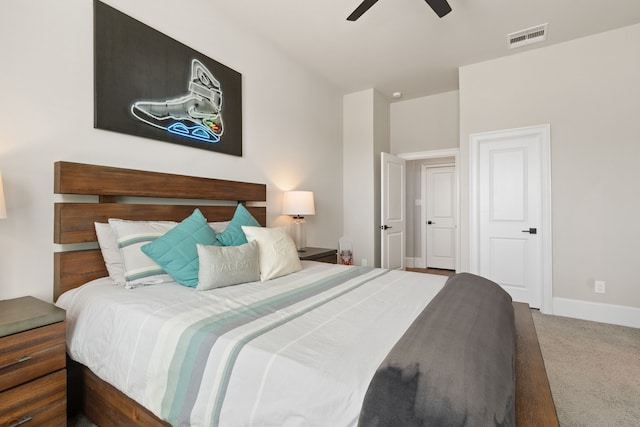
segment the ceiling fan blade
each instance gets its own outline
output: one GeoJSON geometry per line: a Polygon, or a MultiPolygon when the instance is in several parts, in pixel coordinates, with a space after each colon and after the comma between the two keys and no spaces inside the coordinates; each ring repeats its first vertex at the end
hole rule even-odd
{"type": "Polygon", "coordinates": [[[355,21],[370,8],[379,0],[364,0],[347,18],[348,21],[355,21]]]}
{"type": "Polygon", "coordinates": [[[425,0],[438,16],[441,18],[448,14],[452,10],[450,6],[447,1],[448,0],[425,0]]]}

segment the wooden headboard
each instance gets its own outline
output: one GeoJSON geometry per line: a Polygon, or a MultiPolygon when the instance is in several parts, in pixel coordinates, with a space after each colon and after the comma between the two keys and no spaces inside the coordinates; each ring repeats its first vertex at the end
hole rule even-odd
{"type": "MultiPolygon", "coordinates": [[[[107,222],[108,218],[157,221],[161,220],[180,221],[189,216],[196,207],[200,209],[209,222],[228,220],[232,218],[237,203],[266,202],[266,184],[260,184],[162,173],[59,161],[54,164],[54,194],[90,195],[99,196],[96,203],[55,203],[54,222],[54,243],[65,244],[96,242],[94,222],[107,222]],[[172,199],[168,202],[141,204],[137,198],[134,203],[125,201],[127,197],[145,197],[159,199],[172,199]],[[212,206],[197,204],[198,200],[208,201],[235,202],[230,204],[212,206]]],[[[58,252],[54,253],[54,301],[64,292],[97,278],[108,276],[99,248],[58,252]]],[[[262,226],[266,226],[266,207],[246,206],[262,226]]]]}

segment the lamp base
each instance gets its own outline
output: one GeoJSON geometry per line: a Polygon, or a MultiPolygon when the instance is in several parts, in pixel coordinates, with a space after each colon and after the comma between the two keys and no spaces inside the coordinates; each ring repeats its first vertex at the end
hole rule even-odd
{"type": "Polygon", "coordinates": [[[296,249],[300,252],[304,252],[306,249],[306,224],[303,217],[298,216],[293,217],[293,221],[291,229],[291,235],[296,245],[296,249]]]}

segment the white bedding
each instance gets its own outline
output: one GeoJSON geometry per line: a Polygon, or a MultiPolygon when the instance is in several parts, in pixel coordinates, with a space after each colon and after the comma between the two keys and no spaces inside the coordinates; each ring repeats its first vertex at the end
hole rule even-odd
{"type": "Polygon", "coordinates": [[[377,367],[413,320],[444,285],[446,277],[426,274],[355,267],[304,261],[302,271],[266,282],[255,282],[201,292],[172,282],[134,289],[112,285],[109,279],[99,279],[62,295],[56,304],[67,311],[67,343],[70,356],[91,369],[97,375],[172,424],[200,426],[356,426],[365,391],[377,367]],[[212,339],[200,332],[225,326],[210,348],[195,344],[212,339]],[[193,378],[184,373],[197,366],[193,378]],[[343,276],[354,276],[341,283],[336,279],[343,276]],[[290,295],[298,295],[292,301],[284,302],[290,295]],[[272,302],[266,306],[262,303],[266,298],[272,302]]]}

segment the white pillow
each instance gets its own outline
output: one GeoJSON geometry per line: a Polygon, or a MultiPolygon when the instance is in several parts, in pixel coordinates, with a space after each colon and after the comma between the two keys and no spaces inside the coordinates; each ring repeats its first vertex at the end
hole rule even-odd
{"type": "Polygon", "coordinates": [[[125,285],[124,269],[121,256],[118,247],[116,235],[114,234],[110,225],[106,223],[101,223],[95,222],[94,224],[99,245],[109,276],[114,283],[120,285],[125,285]]]}
{"type": "Polygon", "coordinates": [[[256,281],[260,279],[260,270],[258,246],[257,242],[252,242],[237,246],[221,246],[205,245],[198,243],[196,246],[199,259],[199,266],[198,283],[196,289],[200,291],[243,283],[256,281]]]}
{"type": "Polygon", "coordinates": [[[301,270],[302,268],[295,244],[284,227],[269,228],[249,226],[241,226],[248,242],[256,241],[259,247],[260,277],[261,281],[265,281],[292,273],[301,270]]]}
{"type": "Polygon", "coordinates": [[[114,219],[109,219],[109,223],[115,235],[122,261],[125,282],[125,286],[129,288],[173,281],[172,277],[165,272],[158,264],[141,251],[141,247],[161,236],[171,229],[176,226],[176,222],[164,221],[133,221],[114,219]]]}
{"type": "Polygon", "coordinates": [[[215,222],[210,222],[208,223],[209,225],[216,234],[218,234],[222,233],[226,229],[230,222],[230,219],[229,221],[215,222]]]}

